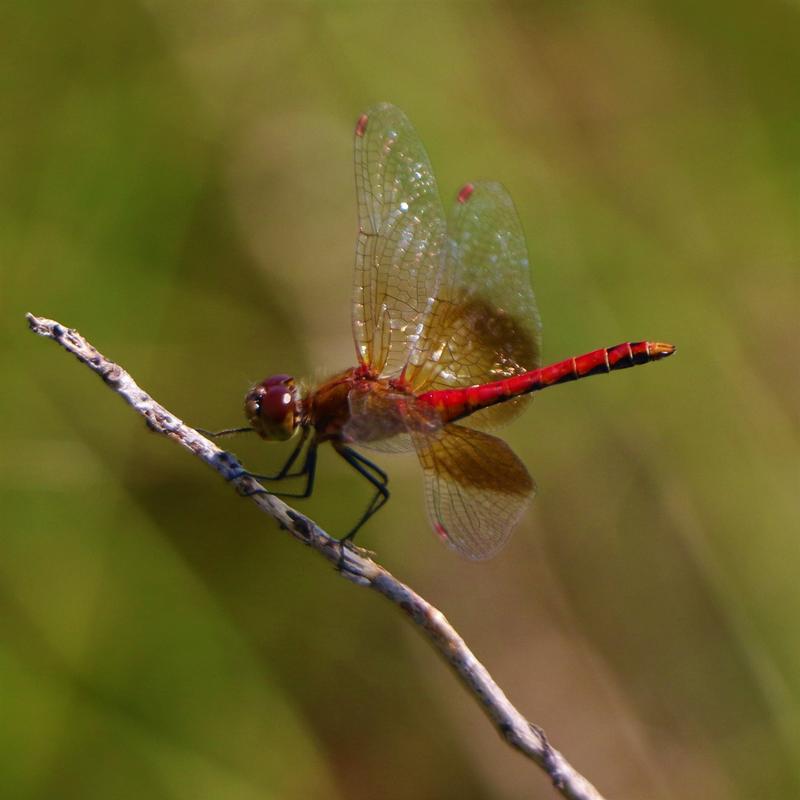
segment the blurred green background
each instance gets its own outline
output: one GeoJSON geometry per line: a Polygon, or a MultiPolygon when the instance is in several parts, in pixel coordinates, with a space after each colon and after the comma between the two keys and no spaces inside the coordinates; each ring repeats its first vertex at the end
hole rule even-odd
{"type": "MultiPolygon", "coordinates": [[[[3,798],[225,798],[551,798],[555,794],[538,770],[506,747],[418,633],[384,601],[343,581],[180,449],[154,435],[83,367],[25,329],[28,310],[76,327],[180,417],[211,429],[240,424],[242,397],[251,382],[281,370],[314,378],[353,363],[348,296],[356,229],[351,136],[356,115],[375,101],[389,100],[407,111],[428,149],[446,201],[468,179],[501,179],[514,195],[527,234],[549,361],[630,339],[673,340],[680,353],[665,363],[549,390],[505,434],[539,481],[540,495],[506,551],[488,564],[467,563],[440,545],[426,527],[419,470],[413,456],[380,459],[391,472],[394,500],[360,542],[449,616],[512,699],[597,786],[612,798],[787,798],[800,796],[800,527],[798,517],[798,301],[800,297],[800,7],[792,3],[318,3],[12,0],[0,10],[0,302],[2,306],[2,530],[0,542],[0,793],[3,798]]],[[[369,493],[343,463],[325,453],[317,496],[301,507],[332,532],[344,531],[369,493]]],[[[254,469],[269,471],[286,451],[244,438],[230,445],[254,469]]]]}

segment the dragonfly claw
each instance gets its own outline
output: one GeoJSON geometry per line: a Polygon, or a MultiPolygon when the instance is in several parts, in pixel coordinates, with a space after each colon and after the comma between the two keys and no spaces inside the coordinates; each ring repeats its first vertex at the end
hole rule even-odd
{"type": "Polygon", "coordinates": [[[367,586],[371,584],[372,579],[363,571],[364,559],[368,559],[373,553],[355,545],[350,540],[344,539],[340,541],[339,558],[335,567],[344,577],[358,585],[367,586]]]}
{"type": "Polygon", "coordinates": [[[222,450],[215,457],[215,461],[221,468],[224,477],[229,481],[233,481],[240,478],[251,474],[244,468],[238,460],[231,452],[222,450]]]}

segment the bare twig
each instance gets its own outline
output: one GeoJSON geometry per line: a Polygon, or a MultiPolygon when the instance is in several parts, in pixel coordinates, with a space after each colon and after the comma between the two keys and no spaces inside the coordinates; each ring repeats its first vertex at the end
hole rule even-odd
{"type": "Polygon", "coordinates": [[[126,371],[106,358],[75,330],[69,329],[54,321],[28,314],[27,319],[32,331],[57,342],[95,372],[136,411],[143,416],[151,430],[173,439],[217,471],[242,494],[247,496],[294,537],[315,550],[331,562],[342,576],[359,585],[376,590],[398,606],[424,633],[450,665],[466,687],[478,701],[505,741],[544,769],[561,795],[572,800],[604,800],[599,792],[550,745],[541,728],[527,721],[512,704],[441,612],[366,555],[366,551],[349,545],[345,546],[322,530],[311,520],[268,493],[259,483],[245,472],[235,458],[172,414],[141,389],[126,371]]]}

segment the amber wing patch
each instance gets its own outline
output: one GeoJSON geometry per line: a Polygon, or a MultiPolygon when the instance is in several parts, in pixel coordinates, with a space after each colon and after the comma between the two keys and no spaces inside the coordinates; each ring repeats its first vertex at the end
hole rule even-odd
{"type": "Polygon", "coordinates": [[[535,492],[535,484],[524,465],[505,442],[491,435],[456,424],[449,424],[433,434],[415,432],[411,433],[424,473],[426,504],[432,527],[442,539],[468,558],[477,560],[491,557],[503,547],[535,492]]]}

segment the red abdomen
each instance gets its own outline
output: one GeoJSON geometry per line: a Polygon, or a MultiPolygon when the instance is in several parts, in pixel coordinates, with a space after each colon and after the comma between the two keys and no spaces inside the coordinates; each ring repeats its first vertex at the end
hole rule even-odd
{"type": "Polygon", "coordinates": [[[495,382],[463,388],[430,391],[419,396],[418,400],[434,406],[446,422],[457,420],[483,408],[554,385],[597,374],[605,373],[661,359],[673,353],[675,349],[673,345],[661,343],[637,342],[620,344],[613,347],[598,350],[551,365],[495,382]]]}

